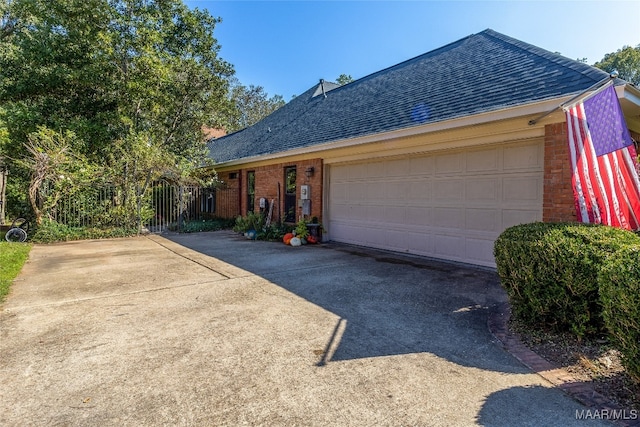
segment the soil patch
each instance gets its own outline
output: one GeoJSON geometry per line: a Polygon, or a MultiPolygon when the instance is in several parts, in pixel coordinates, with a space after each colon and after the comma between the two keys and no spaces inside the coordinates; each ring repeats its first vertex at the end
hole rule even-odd
{"type": "Polygon", "coordinates": [[[512,319],[509,323],[509,327],[512,332],[518,335],[523,344],[540,356],[555,365],[561,367],[571,374],[576,380],[591,383],[594,390],[607,398],[616,405],[625,409],[635,409],[640,410],[640,385],[632,380],[621,363],[621,355],[610,343],[606,338],[597,338],[579,341],[571,334],[546,331],[532,331],[517,321],[512,319]]]}

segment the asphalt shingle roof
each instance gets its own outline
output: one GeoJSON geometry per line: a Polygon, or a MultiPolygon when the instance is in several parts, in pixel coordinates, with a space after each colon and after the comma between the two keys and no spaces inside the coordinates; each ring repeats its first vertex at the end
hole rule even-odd
{"type": "Polygon", "coordinates": [[[489,29],[455,42],[334,89],[314,97],[318,84],[311,88],[253,126],[209,142],[210,157],[219,163],[251,157],[272,154],[293,149],[384,132],[517,106],[580,92],[608,76],[606,72],[501,34],[489,29]]]}

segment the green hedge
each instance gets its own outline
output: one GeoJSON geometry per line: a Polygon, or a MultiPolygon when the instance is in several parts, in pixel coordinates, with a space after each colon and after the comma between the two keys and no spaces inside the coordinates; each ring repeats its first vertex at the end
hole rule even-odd
{"type": "Polygon", "coordinates": [[[604,266],[598,279],[602,304],[602,314],[609,334],[615,346],[623,355],[622,363],[630,375],[640,382],[640,243],[620,249],[610,261],[604,266]]]}
{"type": "Polygon", "coordinates": [[[640,244],[640,237],[630,232],[611,227],[571,223],[534,223],[515,226],[504,231],[495,242],[494,253],[501,282],[509,297],[514,317],[530,325],[554,329],[560,331],[571,331],[579,338],[605,330],[598,288],[598,274],[610,256],[626,245],[640,244]]]}

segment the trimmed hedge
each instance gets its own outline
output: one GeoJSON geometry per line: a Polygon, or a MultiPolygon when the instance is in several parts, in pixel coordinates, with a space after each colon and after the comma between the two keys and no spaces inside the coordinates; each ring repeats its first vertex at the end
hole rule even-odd
{"type": "Polygon", "coordinates": [[[497,240],[494,247],[494,254],[502,286],[506,289],[512,308],[514,317],[530,325],[564,331],[571,331],[579,338],[605,331],[598,286],[598,274],[610,256],[623,247],[632,244],[640,244],[640,237],[630,232],[611,227],[573,223],[534,223],[515,226],[504,231],[497,240]]]}
{"type": "Polygon", "coordinates": [[[616,252],[615,256],[604,266],[598,279],[602,304],[602,314],[609,334],[615,346],[623,356],[622,362],[628,373],[640,383],[640,244],[622,248],[616,252]]]}

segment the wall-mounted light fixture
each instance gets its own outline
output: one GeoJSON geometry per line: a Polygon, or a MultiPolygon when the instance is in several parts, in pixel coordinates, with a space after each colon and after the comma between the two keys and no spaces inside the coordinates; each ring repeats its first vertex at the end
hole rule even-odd
{"type": "Polygon", "coordinates": [[[305,170],[305,174],[307,178],[309,178],[313,176],[314,172],[315,171],[313,166],[310,167],[309,167],[305,170]]]}

